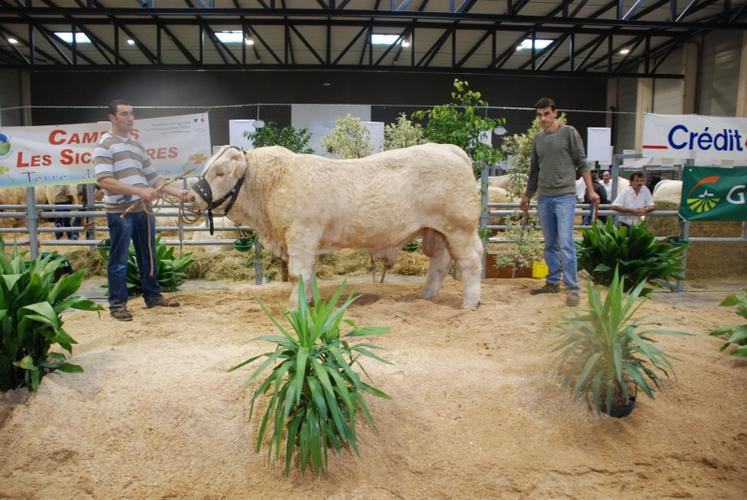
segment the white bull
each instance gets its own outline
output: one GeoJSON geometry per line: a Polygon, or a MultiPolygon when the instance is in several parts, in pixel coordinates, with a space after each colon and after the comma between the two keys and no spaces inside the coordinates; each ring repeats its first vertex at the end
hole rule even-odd
{"type": "MultiPolygon", "coordinates": [[[[300,155],[276,146],[244,152],[231,146],[224,146],[208,161],[203,171],[204,182],[210,187],[211,195],[191,193],[192,201],[197,209],[205,209],[210,201],[218,201],[233,190],[237,198],[227,215],[232,221],[255,229],[263,245],[288,262],[289,275],[293,278],[302,277],[309,287],[318,255],[344,248],[366,249],[379,256],[422,235],[424,253],[431,258],[422,297],[428,299],[436,295],[453,259],[460,268],[464,290],[463,308],[476,308],[479,304],[482,245],[477,232],[480,212],[480,194],[475,182],[469,157],[458,146],[427,144],[380,153],[356,160],[335,160],[312,155],[300,155]]],[[[290,305],[295,303],[296,291],[294,287],[290,305]]],[[[228,200],[213,208],[225,208],[228,200]]]]}

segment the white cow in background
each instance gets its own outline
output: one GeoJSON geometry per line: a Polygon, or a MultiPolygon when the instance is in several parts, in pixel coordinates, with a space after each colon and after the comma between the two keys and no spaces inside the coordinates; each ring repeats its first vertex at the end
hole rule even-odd
{"type": "MultiPolygon", "coordinates": [[[[302,277],[309,286],[318,255],[344,248],[366,249],[379,256],[422,235],[424,253],[431,258],[422,297],[428,299],[436,295],[453,259],[461,269],[464,292],[462,308],[476,308],[479,304],[482,245],[477,232],[480,213],[480,196],[469,158],[459,147],[451,145],[428,144],[384,152],[353,160],[335,160],[312,155],[300,155],[278,146],[257,149],[245,152],[230,146],[224,146],[208,160],[203,172],[204,184],[210,188],[210,195],[198,183],[191,197],[196,209],[206,209],[209,203],[235,192],[235,201],[226,216],[238,224],[252,226],[256,231],[264,246],[287,260],[291,278],[302,277]]],[[[214,208],[226,210],[227,198],[214,208]]],[[[295,304],[295,287],[290,303],[295,304]]]]}

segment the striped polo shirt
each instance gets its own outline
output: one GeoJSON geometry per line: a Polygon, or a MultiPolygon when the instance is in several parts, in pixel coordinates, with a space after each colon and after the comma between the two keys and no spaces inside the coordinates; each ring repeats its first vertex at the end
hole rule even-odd
{"type": "MultiPolygon", "coordinates": [[[[102,136],[93,151],[93,162],[96,180],[100,182],[103,178],[112,177],[121,182],[133,186],[148,186],[155,187],[161,178],[152,165],[143,146],[137,141],[131,138],[124,138],[108,132],[102,136]]],[[[121,213],[141,198],[136,195],[113,194],[105,190],[104,204],[107,212],[121,213]]]]}

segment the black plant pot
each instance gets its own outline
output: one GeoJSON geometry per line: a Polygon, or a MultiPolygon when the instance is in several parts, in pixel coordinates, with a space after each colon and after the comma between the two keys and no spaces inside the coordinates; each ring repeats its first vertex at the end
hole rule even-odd
{"type": "MultiPolygon", "coordinates": [[[[622,418],[628,416],[633,410],[635,406],[636,396],[631,396],[627,403],[617,404],[613,404],[608,415],[615,418],[622,418]]],[[[602,409],[603,412],[606,413],[606,405],[604,405],[602,409]]]]}

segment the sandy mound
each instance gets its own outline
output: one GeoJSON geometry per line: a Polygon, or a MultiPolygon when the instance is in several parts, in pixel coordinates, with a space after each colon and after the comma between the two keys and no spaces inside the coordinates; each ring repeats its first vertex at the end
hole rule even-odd
{"type": "MultiPolygon", "coordinates": [[[[360,324],[392,326],[392,332],[379,341],[394,366],[366,363],[375,384],[393,396],[393,401],[369,399],[380,432],[361,427],[359,459],[348,453],[331,457],[328,477],[283,477],[280,465],[267,467],[264,455],[253,452],[257,422],[246,423],[250,389],[241,387],[251,370],[228,373],[225,369],[267,347],[248,340],[272,329],[250,296],[257,294],[277,310],[285,303],[290,285],[278,283],[257,287],[244,284],[204,283],[173,295],[183,302],[178,310],[146,310],[139,299],[131,302],[136,321],[124,323],[78,311],[66,315],[66,328],[78,340],[73,361],[84,366],[85,374],[46,376],[38,393],[14,408],[0,428],[0,497],[27,498],[480,498],[517,497],[657,498],[666,497],[742,498],[747,487],[747,464],[744,459],[747,365],[717,352],[721,341],[705,334],[710,327],[736,321],[736,316],[716,306],[724,291],[698,301],[686,301],[686,296],[660,293],[642,309],[670,328],[689,330],[695,337],[663,339],[662,345],[676,357],[677,378],[655,402],[642,398],[631,418],[620,421],[591,414],[583,403],[558,390],[549,373],[548,329],[568,312],[559,296],[528,296],[533,280],[486,280],[483,290],[483,304],[477,312],[460,311],[461,287],[450,278],[435,302],[420,300],[418,283],[371,284],[363,276],[355,286],[363,296],[349,315],[360,324]]],[[[335,284],[325,283],[322,292],[330,295],[335,284]]]]}

